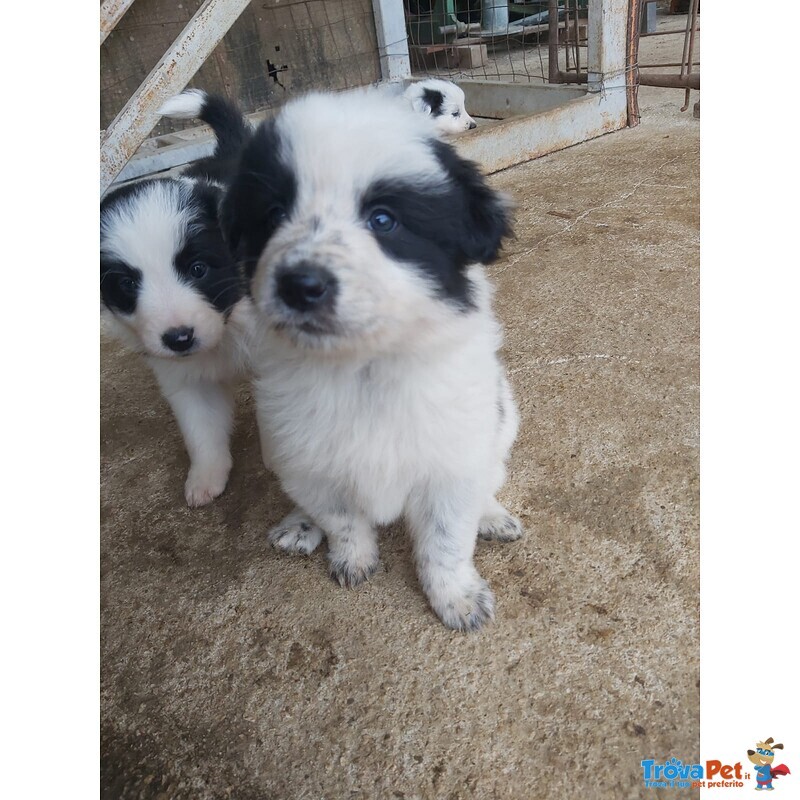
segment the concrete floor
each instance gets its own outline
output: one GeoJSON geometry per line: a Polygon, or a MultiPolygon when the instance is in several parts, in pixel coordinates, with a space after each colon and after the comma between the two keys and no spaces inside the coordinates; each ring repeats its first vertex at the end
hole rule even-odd
{"type": "Polygon", "coordinates": [[[381,546],[383,570],[364,588],[347,592],[327,579],[322,551],[306,559],[281,556],[269,548],[264,532],[289,509],[273,477],[262,470],[250,397],[243,388],[234,443],[235,466],[227,492],[210,507],[190,512],[182,493],[186,461],[178,431],[147,370],[104,338],[102,345],[102,791],[107,798],[282,798],[636,798],[660,794],[641,788],[641,758],[698,757],[699,725],[698,427],[699,331],[699,122],[678,111],[684,96],[676,90],[641,89],[643,124],[494,175],[492,184],[512,194],[518,205],[517,237],[490,271],[497,286],[496,307],[506,329],[504,354],[523,420],[502,499],[527,524],[528,536],[513,545],[478,544],[476,563],[497,596],[497,621],[476,636],[451,633],[435,619],[419,589],[401,525],[387,532],[381,546]]]}

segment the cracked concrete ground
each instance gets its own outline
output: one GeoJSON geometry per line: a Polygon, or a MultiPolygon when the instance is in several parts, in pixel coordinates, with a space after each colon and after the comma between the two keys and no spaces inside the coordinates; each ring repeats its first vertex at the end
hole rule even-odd
{"type": "Polygon", "coordinates": [[[545,798],[642,798],[641,758],[697,757],[699,734],[698,420],[699,270],[699,122],[680,112],[682,92],[642,89],[642,124],[495,175],[490,180],[518,203],[517,236],[490,272],[497,286],[496,307],[506,329],[504,356],[523,419],[502,499],[527,526],[526,538],[510,545],[478,544],[476,563],[497,594],[497,621],[475,636],[451,633],[432,615],[417,583],[402,525],[388,530],[381,540],[382,571],[365,587],[347,592],[327,579],[322,551],[304,559],[281,556],[268,547],[264,532],[290,508],[273,478],[262,470],[250,393],[241,391],[234,445],[235,466],[227,492],[208,508],[189,511],[181,493],[187,463],[177,429],[147,370],[110,341],[102,342],[102,794],[109,798],[545,798]]]}

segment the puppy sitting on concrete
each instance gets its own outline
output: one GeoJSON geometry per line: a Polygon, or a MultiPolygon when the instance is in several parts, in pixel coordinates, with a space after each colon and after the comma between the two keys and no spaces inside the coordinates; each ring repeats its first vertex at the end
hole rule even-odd
{"type": "Polygon", "coordinates": [[[284,490],[317,525],[313,527],[299,515],[294,525],[283,523],[271,536],[281,547],[307,552],[327,535],[331,576],[347,587],[367,579],[378,567],[377,527],[404,516],[410,528],[420,580],[432,607],[447,627],[473,631],[493,616],[494,596],[472,563],[476,537],[511,541],[521,535],[521,525],[494,498],[505,479],[505,463],[519,420],[498,353],[502,331],[490,308],[490,289],[481,264],[494,260],[511,226],[505,201],[490,189],[476,168],[435,137],[429,120],[376,91],[357,91],[334,95],[312,95],[287,103],[276,118],[257,129],[223,204],[223,224],[248,276],[264,339],[255,360],[255,396],[265,458],[279,476],[284,490]]]}

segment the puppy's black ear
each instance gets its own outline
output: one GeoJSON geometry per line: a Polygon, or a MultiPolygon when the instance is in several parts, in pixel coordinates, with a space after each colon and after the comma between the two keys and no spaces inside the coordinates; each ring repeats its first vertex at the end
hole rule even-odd
{"type": "Polygon", "coordinates": [[[497,258],[504,239],[512,235],[512,226],[510,202],[502,195],[490,188],[476,164],[460,157],[450,145],[437,140],[432,142],[437,157],[449,176],[455,190],[460,194],[462,219],[461,249],[469,262],[488,264],[497,258]]]}
{"type": "Polygon", "coordinates": [[[442,108],[444,101],[444,97],[443,93],[437,90],[426,88],[423,92],[422,97],[422,101],[427,109],[427,113],[434,117],[440,116],[442,113],[442,108]]]}
{"type": "Polygon", "coordinates": [[[243,203],[247,202],[247,187],[238,175],[223,197],[220,207],[220,227],[227,246],[235,261],[239,266],[248,282],[252,279],[257,259],[247,257],[245,243],[243,220],[240,209],[243,203]]]}
{"type": "Polygon", "coordinates": [[[241,187],[238,181],[235,179],[225,194],[220,205],[219,215],[221,228],[224,237],[228,246],[232,253],[236,253],[241,241],[241,229],[237,222],[237,215],[234,210],[235,208],[237,195],[241,193],[241,187]]]}
{"type": "Polygon", "coordinates": [[[289,215],[293,206],[296,193],[296,181],[294,173],[284,156],[285,148],[274,120],[267,120],[259,126],[242,152],[237,171],[223,201],[221,211],[221,226],[229,247],[247,275],[251,277],[256,264],[268,241],[275,231],[281,219],[289,215]]]}
{"type": "Polygon", "coordinates": [[[213,184],[202,181],[196,182],[196,196],[199,200],[200,206],[205,217],[210,221],[215,223],[219,221],[220,215],[220,205],[222,201],[223,193],[219,187],[213,184]]]}

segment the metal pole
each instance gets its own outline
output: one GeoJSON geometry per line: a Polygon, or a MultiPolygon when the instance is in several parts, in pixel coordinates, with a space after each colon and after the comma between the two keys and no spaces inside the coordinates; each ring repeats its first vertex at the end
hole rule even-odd
{"type": "Polygon", "coordinates": [[[626,81],[627,113],[628,127],[638,126],[640,119],[638,99],[639,75],[639,64],[640,15],[642,8],[642,0],[630,0],[628,16],[626,58],[626,81]]]}
{"type": "Polygon", "coordinates": [[[482,33],[489,33],[504,34],[508,32],[509,26],[509,17],[508,2],[505,0],[483,0],[481,7],[481,29],[482,33]]]}
{"type": "MultiPolygon", "coordinates": [[[[692,64],[694,45],[696,21],[697,21],[697,13],[699,5],[699,0],[692,0],[690,12],[691,20],[691,30],[689,40],[688,54],[686,60],[686,74],[692,74],[692,64]]],[[[688,109],[690,100],[690,89],[686,88],[685,102],[680,111],[684,111],[688,109]]]]}
{"type": "Polygon", "coordinates": [[[100,44],[102,45],[105,40],[135,0],[105,0],[102,4],[100,10],[100,44]]]}
{"type": "Polygon", "coordinates": [[[410,61],[406,31],[405,14],[402,0],[373,0],[373,8],[380,59],[381,76],[384,81],[397,81],[409,78],[411,74],[410,61]]]}
{"type": "Polygon", "coordinates": [[[563,82],[563,77],[559,70],[558,53],[558,0],[549,0],[548,11],[548,59],[549,83],[559,83],[563,82]]]}
{"type": "Polygon", "coordinates": [[[640,85],[652,86],[670,88],[685,88],[700,89],[700,77],[699,73],[694,73],[683,76],[677,75],[666,75],[640,72],[639,77],[639,81],[640,85]]]}

